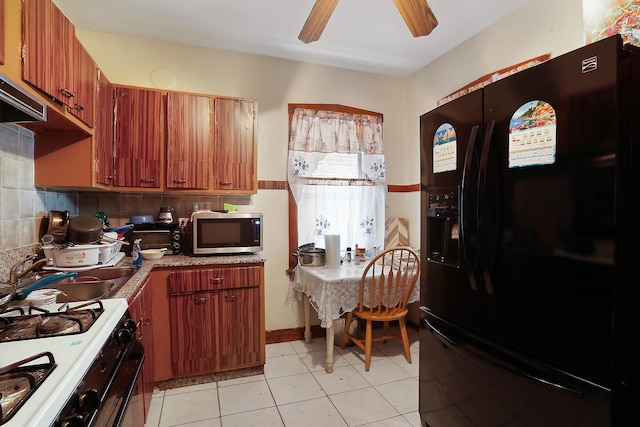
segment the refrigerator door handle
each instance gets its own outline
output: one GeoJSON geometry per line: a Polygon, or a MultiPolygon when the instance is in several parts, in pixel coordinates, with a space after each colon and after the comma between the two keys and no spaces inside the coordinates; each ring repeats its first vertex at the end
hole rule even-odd
{"type": "Polygon", "coordinates": [[[453,350],[468,358],[494,366],[498,369],[507,371],[518,376],[525,377],[540,383],[560,389],[570,393],[582,395],[583,393],[575,389],[543,377],[538,372],[522,367],[517,367],[500,358],[493,356],[486,352],[475,352],[468,348],[462,345],[453,338],[449,336],[444,332],[440,330],[427,320],[424,320],[428,326],[436,335],[436,336],[453,350]]]}
{"type": "Polygon", "coordinates": [[[460,240],[462,247],[464,266],[468,276],[470,286],[474,292],[478,290],[477,286],[474,267],[471,261],[471,243],[469,233],[470,226],[469,222],[471,214],[476,214],[477,218],[477,212],[472,213],[470,210],[471,180],[471,170],[479,126],[476,125],[472,128],[466,152],[462,174],[462,179],[460,203],[460,240]]]}
{"type": "Polygon", "coordinates": [[[485,287],[488,294],[494,294],[490,271],[487,241],[488,242],[486,218],[486,188],[488,172],[488,167],[491,144],[493,137],[493,133],[495,125],[495,121],[490,121],[487,126],[484,138],[480,162],[480,168],[478,180],[478,229],[479,235],[480,257],[485,287]]]}

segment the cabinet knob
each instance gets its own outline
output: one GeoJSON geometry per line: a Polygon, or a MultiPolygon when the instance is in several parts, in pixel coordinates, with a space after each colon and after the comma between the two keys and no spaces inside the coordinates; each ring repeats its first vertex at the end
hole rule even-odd
{"type": "Polygon", "coordinates": [[[84,107],[80,104],[75,103],[74,106],[75,109],[79,111],[84,111],[84,107]]]}
{"type": "Polygon", "coordinates": [[[186,182],[186,180],[184,179],[176,179],[178,180],[173,180],[173,183],[176,184],[185,184],[186,182]]]}
{"type": "Polygon", "coordinates": [[[208,301],[209,299],[209,297],[200,297],[194,296],[194,301],[197,303],[203,303],[208,301]]]}
{"type": "Polygon", "coordinates": [[[225,300],[237,300],[239,297],[239,295],[237,294],[235,295],[225,295],[225,300]]]}
{"type": "Polygon", "coordinates": [[[222,181],[221,180],[220,185],[225,186],[233,185],[232,184],[232,182],[228,181],[222,181]]]}
{"type": "Polygon", "coordinates": [[[218,283],[222,283],[224,281],[224,277],[214,277],[210,278],[210,283],[213,284],[218,283]]]}
{"type": "Polygon", "coordinates": [[[149,179],[140,179],[140,183],[154,183],[155,181],[155,179],[151,178],[149,179]]]}

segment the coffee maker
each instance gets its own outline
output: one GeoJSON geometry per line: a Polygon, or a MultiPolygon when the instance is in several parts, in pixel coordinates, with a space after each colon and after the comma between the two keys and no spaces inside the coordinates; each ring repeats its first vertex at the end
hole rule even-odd
{"type": "Polygon", "coordinates": [[[176,213],[175,207],[160,207],[159,214],[158,212],[157,222],[161,224],[169,227],[178,225],[178,219],[176,213]]]}

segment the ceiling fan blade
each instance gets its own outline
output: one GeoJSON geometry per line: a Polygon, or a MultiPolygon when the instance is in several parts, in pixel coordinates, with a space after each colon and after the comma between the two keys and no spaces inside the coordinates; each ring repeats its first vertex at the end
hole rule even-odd
{"type": "Polygon", "coordinates": [[[425,36],[431,33],[434,28],[438,25],[438,21],[433,13],[426,0],[393,0],[396,6],[403,18],[413,36],[416,37],[425,36]]]}
{"type": "Polygon", "coordinates": [[[317,41],[322,33],[337,4],[339,0],[316,0],[316,1],[305,23],[298,37],[302,42],[307,43],[317,41]]]}

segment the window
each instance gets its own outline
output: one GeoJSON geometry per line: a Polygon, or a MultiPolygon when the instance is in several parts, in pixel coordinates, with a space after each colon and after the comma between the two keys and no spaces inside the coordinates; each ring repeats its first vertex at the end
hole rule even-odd
{"type": "MultiPolygon", "coordinates": [[[[383,147],[382,142],[382,114],[333,105],[290,106],[290,131],[288,169],[290,192],[290,250],[294,252],[301,244],[314,243],[318,247],[324,247],[324,235],[329,234],[340,234],[341,249],[358,246],[367,248],[380,247],[384,244],[385,205],[386,191],[383,147]]],[[[294,258],[289,267],[295,267],[294,258]]]]}

